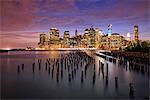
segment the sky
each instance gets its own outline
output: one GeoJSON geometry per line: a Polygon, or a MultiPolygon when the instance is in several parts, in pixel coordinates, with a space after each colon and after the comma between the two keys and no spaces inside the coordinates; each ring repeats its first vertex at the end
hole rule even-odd
{"type": "Polygon", "coordinates": [[[112,23],[112,31],[115,33],[119,33],[126,37],[127,32],[130,32],[133,40],[133,31],[134,25],[139,25],[139,36],[141,40],[150,40],[149,30],[150,30],[149,24],[150,18],[149,13],[150,15],[150,0],[0,0],[0,11],[1,9],[0,16],[0,48],[24,48],[28,46],[37,47],[39,40],[39,34],[42,32],[49,32],[50,28],[54,27],[58,28],[60,32],[60,36],[62,36],[64,31],[70,31],[70,35],[74,35],[76,29],[78,30],[79,34],[83,34],[85,29],[92,27],[101,29],[105,33],[107,33],[107,26],[112,23]]]}

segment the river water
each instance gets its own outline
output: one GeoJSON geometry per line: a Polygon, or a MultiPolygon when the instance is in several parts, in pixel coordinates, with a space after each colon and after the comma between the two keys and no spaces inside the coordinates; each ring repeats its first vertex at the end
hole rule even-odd
{"type": "Polygon", "coordinates": [[[50,99],[52,98],[55,99],[94,99],[139,99],[148,98],[150,94],[149,93],[149,78],[147,75],[139,73],[140,72],[126,70],[123,65],[118,64],[118,62],[114,63],[111,62],[93,54],[87,51],[88,55],[90,55],[89,59],[84,55],[80,54],[76,51],[18,51],[16,52],[1,53],[0,55],[1,65],[0,63],[1,75],[1,95],[3,99],[16,99],[20,98],[25,99],[43,99],[41,98],[50,99]],[[132,83],[134,92],[132,96],[130,94],[130,83],[132,83]],[[99,62],[104,63],[104,73],[102,73],[99,62]],[[82,76],[82,71],[85,73],[85,67],[87,64],[87,68],[86,75],[84,74],[82,76]],[[39,69],[38,59],[41,59],[41,64],[39,69]],[[116,88],[115,77],[118,77],[117,86],[116,88]],[[93,69],[95,63],[95,76],[93,76],[94,70],[93,69]],[[46,63],[49,58],[50,65],[46,63]],[[33,63],[35,63],[34,72],[33,69],[33,63]],[[108,74],[106,67],[108,63],[108,74]],[[53,76],[52,74],[52,70],[54,66],[53,76]],[[108,79],[106,83],[106,81],[106,75],[108,79]],[[69,65],[70,70],[67,69],[69,65]],[[22,64],[25,66],[22,68],[22,64]],[[72,76],[69,76],[69,72],[70,74],[72,76]]]}

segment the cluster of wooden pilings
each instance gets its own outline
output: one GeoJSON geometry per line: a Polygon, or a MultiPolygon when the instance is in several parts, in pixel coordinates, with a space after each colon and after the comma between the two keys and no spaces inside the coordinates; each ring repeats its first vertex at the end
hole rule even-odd
{"type": "MultiPolygon", "coordinates": [[[[84,84],[85,81],[87,76],[87,70],[89,70],[89,66],[90,67],[93,67],[93,70],[90,70],[91,71],[93,72],[92,77],[92,81],[93,87],[95,84],[97,75],[103,74],[102,75],[103,79],[105,83],[105,86],[108,87],[109,79],[109,64],[107,63],[105,64],[99,60],[98,70],[98,74],[96,74],[96,70],[95,59],[92,57],[88,55],[84,52],[80,51],[76,51],[71,53],[61,54],[59,58],[48,58],[45,60],[41,59],[37,59],[37,61],[32,63],[31,66],[31,70],[34,75],[38,69],[39,71],[44,69],[46,73],[50,76],[51,76],[52,79],[56,79],[56,82],[59,83],[59,81],[63,79],[65,73],[66,74],[67,72],[68,82],[70,85],[76,78],[80,78],[81,80],[81,84],[84,84]],[[81,77],[77,77],[77,73],[82,75],[78,75],[81,77]]],[[[132,97],[134,97],[134,87],[133,83],[129,83],[129,95],[132,97]]],[[[114,77],[114,86],[117,90],[119,87],[119,79],[117,75],[116,77],[114,77]]],[[[17,70],[18,74],[24,70],[25,68],[25,64],[22,64],[17,66],[17,70]]],[[[111,62],[116,63],[116,59],[113,58],[103,57],[107,60],[111,62]]]]}
{"type": "Polygon", "coordinates": [[[121,55],[122,54],[112,53],[108,53],[104,52],[103,54],[105,55],[97,55],[103,58],[108,61],[114,63],[115,65],[118,60],[118,65],[121,66],[123,66],[126,70],[126,71],[130,70],[128,71],[132,71],[141,72],[142,74],[146,74],[149,78],[150,68],[149,63],[149,59],[143,58],[144,59],[140,58],[134,57],[127,56],[129,57],[125,56],[121,55]]]}
{"type": "Polygon", "coordinates": [[[126,71],[130,70],[128,71],[132,71],[147,75],[149,78],[150,69],[149,62],[143,61],[142,59],[132,58],[127,58],[129,59],[120,60],[122,59],[118,60],[119,65],[124,67],[126,70],[126,71]]]}

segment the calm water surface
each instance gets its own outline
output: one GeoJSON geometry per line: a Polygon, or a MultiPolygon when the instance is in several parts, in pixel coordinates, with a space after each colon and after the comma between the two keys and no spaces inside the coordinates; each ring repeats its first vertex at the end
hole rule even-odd
{"type": "MultiPolygon", "coordinates": [[[[70,98],[74,98],[78,99],[85,98],[83,99],[89,98],[93,99],[102,98],[110,98],[129,99],[129,83],[133,83],[134,91],[134,98],[149,98],[149,78],[147,75],[143,74],[133,71],[126,70],[123,66],[118,64],[118,62],[114,63],[108,61],[96,55],[91,55],[88,51],[88,54],[94,59],[90,64],[89,61],[80,59],[76,62],[74,61],[75,57],[79,57],[75,51],[41,51],[37,52],[33,51],[27,52],[19,51],[21,52],[15,52],[1,53],[0,56],[1,62],[0,66],[1,72],[1,93],[2,98],[70,98]],[[71,66],[76,69],[74,76],[71,75],[71,81],[68,81],[69,73],[72,73],[72,71],[68,71],[68,68],[65,69],[65,58],[67,59],[71,59],[73,63],[66,65],[66,66],[72,68],[71,66]],[[104,78],[101,71],[99,73],[99,61],[104,64],[104,78]],[[81,82],[82,70],[84,71],[84,68],[87,63],[87,70],[86,75],[83,75],[83,82],[81,82]],[[108,63],[108,83],[106,86],[106,63],[108,63]],[[95,70],[96,74],[95,78],[95,82],[93,84],[93,73],[94,63],[95,65],[95,70]],[[118,77],[118,88],[115,87],[115,77],[118,77]],[[47,69],[45,63],[46,59],[50,59],[50,65],[47,64],[47,69]],[[39,69],[38,59],[42,59],[41,64],[41,68],[39,69]],[[34,73],[32,65],[35,61],[35,66],[34,73]],[[55,59],[59,59],[56,65],[56,61],[52,61],[55,59]],[[52,69],[54,65],[53,78],[52,75],[52,69]],[[24,64],[24,68],[22,70],[21,64],[24,64]],[[57,75],[58,71],[57,68],[59,65],[59,74],[57,75]],[[77,63],[79,68],[77,70],[77,63]],[[20,66],[18,72],[18,65],[20,66]],[[61,69],[62,71],[63,75],[61,75],[61,69]],[[82,61],[82,66],[81,64],[82,61]]],[[[73,72],[74,74],[74,69],[73,72]]]]}

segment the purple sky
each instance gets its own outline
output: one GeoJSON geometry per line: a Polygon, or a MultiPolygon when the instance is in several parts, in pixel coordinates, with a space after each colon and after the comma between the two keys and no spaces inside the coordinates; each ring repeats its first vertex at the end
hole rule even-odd
{"type": "Polygon", "coordinates": [[[61,37],[65,30],[69,30],[71,35],[73,35],[75,30],[77,29],[81,35],[82,34],[83,34],[85,28],[88,28],[92,26],[96,29],[96,27],[102,29],[104,33],[107,33],[107,28],[108,24],[112,24],[113,26],[113,32],[115,32],[119,33],[124,36],[126,36],[127,32],[130,32],[132,37],[133,37],[133,29],[134,25],[139,25],[139,29],[140,39],[150,40],[150,37],[149,32],[150,28],[148,26],[149,16],[149,12],[150,0],[0,0],[1,13],[0,16],[0,48],[19,48],[24,47],[31,46],[35,47],[39,41],[39,32],[49,32],[50,27],[57,27],[60,31],[61,37]]]}

